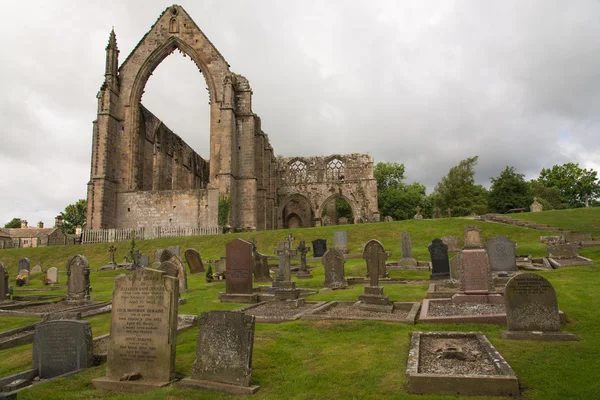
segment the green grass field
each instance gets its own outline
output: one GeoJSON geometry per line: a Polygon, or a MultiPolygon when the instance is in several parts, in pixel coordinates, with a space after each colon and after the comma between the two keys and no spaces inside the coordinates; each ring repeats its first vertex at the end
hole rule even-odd
{"type": "MultiPolygon", "coordinates": [[[[567,314],[569,322],[563,329],[577,335],[578,342],[553,342],[508,341],[501,338],[502,326],[478,324],[418,324],[414,326],[372,321],[296,321],[276,325],[256,324],[252,381],[261,387],[254,399],[456,399],[461,397],[449,395],[414,395],[407,393],[405,373],[410,331],[479,331],[484,333],[512,366],[520,380],[523,399],[598,399],[600,387],[600,248],[581,249],[580,253],[597,261],[593,266],[567,268],[540,273],[552,282],[556,290],[560,308],[567,314]]],[[[514,226],[454,218],[450,219],[411,221],[290,230],[144,241],[137,242],[140,252],[152,255],[155,249],[179,244],[183,252],[188,246],[198,249],[204,259],[215,259],[225,255],[225,243],[238,237],[247,239],[254,237],[261,252],[271,254],[279,241],[291,232],[298,241],[326,238],[330,247],[333,243],[333,232],[338,229],[348,229],[351,253],[360,252],[364,243],[373,238],[379,239],[392,254],[391,260],[400,259],[400,233],[405,230],[411,234],[414,254],[419,259],[428,260],[427,244],[434,238],[449,235],[461,237],[464,227],[473,223],[481,226],[484,238],[503,234],[518,243],[518,254],[545,255],[545,247],[538,242],[544,232],[514,226]]],[[[93,389],[91,379],[104,376],[105,366],[99,366],[65,379],[58,380],[19,392],[19,399],[223,399],[235,397],[222,394],[169,387],[144,394],[117,394],[93,389]]],[[[77,252],[87,257],[93,270],[108,262],[107,244],[64,247],[0,250],[0,259],[8,266],[13,286],[19,257],[28,256],[34,263],[41,260],[44,268],[55,266],[61,271],[59,278],[61,285],[66,283],[65,263],[77,252]]],[[[217,299],[218,291],[224,291],[224,282],[206,283],[202,274],[188,276],[187,304],[180,307],[180,314],[197,314],[203,311],[240,308],[242,304],[220,303],[217,299]]],[[[600,219],[600,208],[588,210],[554,211],[517,216],[576,231],[594,232],[600,219]],[[586,212],[585,217],[574,217],[575,222],[570,220],[571,211],[586,212]]],[[[15,348],[0,351],[0,377],[31,368],[31,344],[15,348]]],[[[195,357],[197,328],[178,335],[176,371],[179,376],[189,375],[195,357]]],[[[391,301],[421,301],[426,293],[428,284],[384,285],[391,301]]],[[[123,271],[92,272],[93,300],[110,301],[114,278],[123,271]]],[[[360,285],[346,289],[313,295],[308,300],[355,300],[363,290],[360,285]]],[[[321,263],[312,263],[314,279],[298,281],[300,287],[321,288],[325,279],[321,263]]],[[[110,314],[89,318],[95,335],[109,332],[110,314]]],[[[0,317],[0,332],[36,321],[30,318],[0,317]]],[[[363,276],[367,273],[363,259],[346,262],[346,277],[363,276]]],[[[393,277],[420,280],[429,278],[427,272],[391,271],[393,277]]],[[[118,243],[117,260],[121,260],[129,243],[118,243]]],[[[30,288],[42,287],[39,276],[33,275],[30,288]]],[[[37,292],[20,292],[17,287],[16,294],[33,294],[37,292]]]]}

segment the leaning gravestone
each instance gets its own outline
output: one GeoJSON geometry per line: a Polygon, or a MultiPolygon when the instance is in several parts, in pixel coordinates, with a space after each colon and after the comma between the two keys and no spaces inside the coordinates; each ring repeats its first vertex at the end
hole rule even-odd
{"type": "Polygon", "coordinates": [[[406,232],[401,232],[401,241],[402,259],[398,263],[399,266],[414,267],[418,265],[417,260],[413,256],[412,252],[412,248],[410,234],[406,232]]]}
{"type": "Polygon", "coordinates": [[[447,279],[450,275],[450,268],[449,264],[448,247],[441,239],[437,238],[432,241],[432,242],[428,247],[430,254],[432,265],[432,272],[429,279],[447,279]]]}
{"type": "Polygon", "coordinates": [[[515,242],[510,241],[507,236],[497,236],[487,240],[485,247],[488,255],[489,261],[492,271],[518,271],[518,268],[516,264],[515,250],[516,246],[515,242]]]}
{"type": "Polygon", "coordinates": [[[113,293],[110,338],[107,355],[106,376],[92,381],[94,388],[124,392],[142,392],[155,389],[169,384],[173,378],[175,362],[177,331],[179,286],[177,278],[166,276],[164,272],[151,269],[139,269],[128,275],[123,274],[116,278],[113,293]]]}
{"type": "Polygon", "coordinates": [[[31,264],[29,259],[25,257],[21,259],[20,260],[18,264],[18,270],[20,271],[24,269],[28,271],[29,272],[31,272],[31,264]]]}
{"type": "Polygon", "coordinates": [[[334,234],[334,247],[345,253],[349,252],[348,251],[348,232],[344,230],[342,231],[335,231],[334,234]]]}
{"type": "Polygon", "coordinates": [[[200,273],[205,271],[202,260],[198,251],[190,248],[185,251],[184,255],[190,271],[190,274],[195,274],[200,273]]]}
{"type": "Polygon", "coordinates": [[[448,245],[448,251],[454,252],[461,251],[460,240],[458,237],[452,236],[445,236],[441,238],[443,242],[448,245]]]}
{"type": "Polygon", "coordinates": [[[10,300],[9,285],[8,286],[9,278],[8,271],[4,264],[0,261],[0,302],[10,300]]]}
{"type": "Polygon", "coordinates": [[[378,278],[384,278],[388,276],[386,266],[386,262],[387,256],[384,248],[382,244],[378,241],[372,238],[364,247],[363,253],[363,257],[366,261],[367,265],[367,276],[371,276],[370,272],[371,268],[376,268],[378,272],[378,278]],[[378,249],[376,251],[371,249],[374,248],[378,249]]]}
{"type": "Polygon", "coordinates": [[[348,283],[344,275],[344,269],[345,259],[343,253],[337,249],[328,249],[323,257],[321,261],[324,266],[325,274],[324,288],[341,289],[348,287],[348,283]]]}
{"type": "Polygon", "coordinates": [[[507,339],[538,340],[576,340],[572,334],[565,332],[560,332],[560,317],[556,294],[554,289],[548,280],[539,275],[531,273],[524,273],[515,276],[509,280],[505,287],[504,293],[508,327],[508,331],[503,331],[502,336],[507,339]]]}
{"type": "Polygon", "coordinates": [[[200,313],[196,355],[192,370],[192,377],[183,379],[179,384],[180,386],[201,389],[222,391],[234,394],[255,394],[260,386],[251,386],[252,360],[255,324],[255,316],[233,311],[212,311],[200,313]]]}
{"type": "Polygon", "coordinates": [[[270,271],[268,263],[268,259],[266,255],[261,254],[258,250],[255,250],[253,256],[253,263],[252,267],[254,275],[254,282],[272,282],[272,279],[270,275],[270,271]]]}
{"type": "Polygon", "coordinates": [[[68,277],[67,280],[67,300],[72,301],[77,301],[90,300],[90,268],[87,259],[81,255],[76,255],[68,261],[66,268],[68,277]]]}
{"type": "Polygon", "coordinates": [[[313,241],[312,242],[313,256],[316,257],[322,257],[325,253],[327,251],[327,247],[326,240],[324,239],[317,239],[313,241]]]}
{"type": "Polygon", "coordinates": [[[169,261],[165,261],[163,262],[162,262],[158,270],[163,272],[168,276],[178,279],[178,267],[173,263],[169,261]]]}
{"type": "Polygon", "coordinates": [[[53,284],[57,284],[58,282],[58,269],[55,267],[50,267],[47,271],[47,277],[49,281],[49,283],[53,284]]]}
{"type": "Polygon", "coordinates": [[[161,255],[160,259],[161,263],[161,267],[158,268],[162,270],[162,264],[167,261],[168,261],[175,265],[177,269],[177,277],[179,281],[179,293],[187,293],[187,274],[185,268],[183,264],[177,255],[169,250],[164,250],[161,255]]]}
{"type": "Polygon", "coordinates": [[[230,242],[226,245],[226,292],[219,293],[219,300],[223,302],[231,302],[254,303],[257,301],[257,294],[253,293],[252,276],[253,276],[252,265],[252,244],[242,239],[237,239],[230,242]]]}
{"type": "Polygon", "coordinates": [[[65,320],[58,320],[36,324],[33,345],[33,369],[38,368],[38,376],[42,379],[49,379],[67,373],[93,366],[93,349],[91,325],[89,321],[65,320]]]}

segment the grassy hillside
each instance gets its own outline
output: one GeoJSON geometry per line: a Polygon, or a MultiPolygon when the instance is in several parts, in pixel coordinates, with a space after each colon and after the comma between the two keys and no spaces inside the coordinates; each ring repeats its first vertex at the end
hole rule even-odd
{"type": "Polygon", "coordinates": [[[514,218],[522,219],[527,221],[531,221],[575,232],[580,232],[591,233],[594,238],[600,238],[600,207],[584,208],[561,210],[555,210],[533,213],[513,214],[514,218]]]}
{"type": "MultiPolygon", "coordinates": [[[[560,308],[568,315],[569,323],[563,329],[576,335],[580,341],[563,343],[506,341],[501,338],[502,326],[478,324],[418,324],[414,326],[370,321],[289,322],[277,325],[256,324],[252,382],[262,387],[252,399],[319,399],[324,398],[389,399],[450,399],[458,396],[419,396],[407,394],[405,373],[410,331],[483,331],[512,366],[520,380],[524,399],[595,399],[600,391],[600,279],[598,272],[600,249],[583,249],[580,253],[597,261],[595,266],[568,268],[540,273],[552,282],[556,290],[560,308]]],[[[232,239],[254,237],[261,252],[272,254],[276,244],[291,232],[297,241],[324,238],[332,245],[334,230],[348,229],[351,252],[360,252],[362,245],[372,238],[380,239],[394,260],[400,258],[400,232],[405,231],[411,233],[414,253],[418,259],[428,260],[427,244],[434,238],[449,235],[461,237],[465,225],[475,223],[481,226],[484,238],[504,234],[519,244],[518,252],[541,256],[545,254],[545,247],[539,243],[540,231],[507,225],[454,218],[290,230],[144,241],[138,241],[139,251],[152,255],[155,249],[175,245],[198,248],[204,259],[214,259],[225,255],[225,244],[232,239]]],[[[18,399],[187,399],[191,398],[214,399],[238,398],[222,394],[185,390],[169,387],[142,395],[118,394],[94,390],[90,383],[93,378],[104,376],[105,366],[100,366],[67,378],[22,391],[18,399]]],[[[50,248],[0,250],[0,257],[10,268],[13,283],[19,257],[28,256],[34,263],[41,259],[43,267],[56,266],[62,271],[68,258],[77,253],[85,255],[94,269],[108,262],[107,244],[50,248]]],[[[203,275],[188,275],[189,292],[183,295],[188,303],[180,307],[180,313],[190,314],[219,309],[236,309],[243,305],[217,302],[217,293],[225,290],[224,283],[206,283],[203,275]]],[[[21,371],[31,366],[31,345],[0,351],[0,377],[21,371]]],[[[176,373],[189,376],[195,356],[197,328],[178,335],[176,373]]],[[[391,301],[421,301],[426,293],[428,284],[384,285],[391,301]]],[[[110,300],[114,278],[123,271],[92,272],[93,300],[110,300]]],[[[363,289],[360,285],[347,289],[313,295],[309,300],[356,299],[363,289]]],[[[297,282],[300,287],[322,288],[324,278],[321,263],[312,263],[314,279],[297,282]]],[[[110,314],[90,318],[94,335],[109,332],[110,314]]],[[[367,270],[363,259],[346,262],[346,277],[365,275],[367,270]]],[[[1,331],[32,322],[30,318],[0,317],[1,331]]],[[[392,276],[413,279],[428,279],[426,272],[392,271],[392,276]]],[[[117,260],[121,260],[129,243],[118,243],[117,260]]],[[[39,276],[33,275],[31,287],[41,287],[39,276]]],[[[67,273],[61,272],[59,279],[64,286],[67,273]]],[[[558,220],[555,226],[563,227],[558,220]]]]}

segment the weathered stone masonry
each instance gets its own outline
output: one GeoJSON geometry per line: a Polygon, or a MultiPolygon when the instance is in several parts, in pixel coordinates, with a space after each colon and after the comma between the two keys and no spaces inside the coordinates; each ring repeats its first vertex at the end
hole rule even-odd
{"type": "Polygon", "coordinates": [[[355,222],[378,220],[376,185],[373,176],[373,161],[367,156],[358,155],[284,159],[276,159],[268,135],[261,130],[261,120],[252,110],[252,89],[245,78],[230,71],[228,63],[181,6],[173,5],[165,10],[119,68],[118,63],[119,52],[114,31],[110,35],[106,51],[105,79],[98,94],[97,118],[93,124],[91,175],[88,185],[88,207],[87,224],[90,229],[129,228],[156,226],[197,227],[218,225],[219,200],[229,199],[228,225],[238,230],[271,229],[287,226],[290,214],[295,214],[295,223],[304,226],[319,225],[321,213],[325,203],[340,195],[351,204],[355,222]],[[194,62],[206,80],[210,98],[210,160],[206,161],[140,103],[146,83],[155,68],[175,50],[180,50],[194,62]],[[306,180],[299,180],[292,164],[299,160],[306,162],[306,180]],[[342,163],[345,169],[342,179],[326,166],[334,159],[342,163]]]}

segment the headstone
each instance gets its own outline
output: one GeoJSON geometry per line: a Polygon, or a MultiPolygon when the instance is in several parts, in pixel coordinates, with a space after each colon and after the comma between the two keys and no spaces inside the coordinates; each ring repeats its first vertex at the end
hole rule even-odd
{"type": "Polygon", "coordinates": [[[216,261],[215,266],[215,273],[220,274],[221,274],[225,273],[226,269],[226,257],[221,257],[220,259],[216,261]]]}
{"type": "Polygon", "coordinates": [[[436,219],[438,219],[442,217],[441,214],[441,209],[439,207],[435,207],[434,212],[433,218],[436,219]]]}
{"type": "Polygon", "coordinates": [[[180,246],[168,246],[167,249],[169,251],[173,254],[179,258],[180,258],[180,246]]]}
{"type": "Polygon", "coordinates": [[[328,249],[326,252],[321,261],[324,267],[325,277],[324,288],[341,289],[348,287],[348,283],[345,277],[344,268],[345,258],[342,252],[337,249],[328,249]]]}
{"type": "Polygon", "coordinates": [[[565,332],[560,332],[560,318],[556,294],[554,289],[548,280],[539,275],[531,273],[522,273],[511,278],[506,284],[504,293],[508,328],[508,332],[503,332],[503,337],[510,339],[571,340],[575,340],[574,336],[565,332]],[[530,332],[523,336],[522,332],[530,332]]]}
{"type": "Polygon", "coordinates": [[[90,293],[91,289],[90,284],[90,268],[87,259],[81,255],[76,255],[68,261],[66,266],[67,272],[67,300],[72,301],[77,301],[90,300],[90,293]]]}
{"type": "Polygon", "coordinates": [[[422,217],[421,212],[422,208],[421,207],[417,207],[416,210],[417,213],[414,215],[413,219],[423,219],[423,215],[422,217]]]}
{"type": "Polygon", "coordinates": [[[32,268],[31,273],[41,273],[42,271],[42,269],[40,265],[36,265],[32,268]]]}
{"type": "Polygon", "coordinates": [[[453,236],[445,236],[441,238],[443,239],[442,240],[448,247],[448,251],[457,252],[461,250],[460,241],[461,240],[457,237],[453,236]]]}
{"type": "Polygon", "coordinates": [[[344,217],[340,217],[338,220],[338,224],[340,225],[344,225],[349,223],[348,218],[344,217]]]}
{"type": "Polygon", "coordinates": [[[370,272],[372,268],[377,269],[378,273],[378,278],[383,278],[387,277],[386,263],[387,255],[383,246],[378,240],[372,239],[365,246],[363,252],[363,257],[366,261],[367,265],[367,274],[370,278],[371,274],[370,272]]]}
{"type": "Polygon", "coordinates": [[[170,261],[166,261],[162,262],[158,270],[159,270],[165,273],[165,275],[178,279],[178,269],[176,265],[170,261]]]}
{"type": "Polygon", "coordinates": [[[185,258],[189,268],[191,274],[195,274],[200,273],[205,271],[204,266],[202,260],[198,251],[190,248],[185,251],[185,258]]]}
{"type": "Polygon", "coordinates": [[[413,257],[412,252],[412,248],[410,235],[406,232],[401,232],[401,240],[402,258],[397,265],[402,266],[413,267],[418,265],[417,260],[413,257]]]}
{"type": "Polygon", "coordinates": [[[252,250],[252,245],[246,241],[241,239],[237,239],[230,242],[226,245],[226,293],[231,294],[252,294],[252,268],[251,264],[252,250]]]}
{"type": "Polygon", "coordinates": [[[518,268],[516,264],[516,257],[515,250],[516,246],[515,242],[510,241],[507,236],[497,236],[490,239],[488,239],[485,246],[492,271],[518,271],[518,268]]]}
{"type": "Polygon", "coordinates": [[[432,265],[432,272],[429,279],[444,279],[450,277],[449,269],[449,265],[448,246],[440,239],[436,237],[428,247],[430,254],[432,265]]]}
{"type": "Polygon", "coordinates": [[[73,320],[58,320],[36,324],[33,345],[33,368],[38,368],[38,376],[42,379],[49,379],[66,373],[93,366],[93,349],[91,325],[89,321],[73,320]]]}
{"type": "Polygon", "coordinates": [[[29,285],[30,279],[30,272],[28,271],[29,270],[23,269],[18,272],[18,276],[25,277],[25,285],[29,285]]]}
{"type": "Polygon", "coordinates": [[[20,271],[24,269],[28,271],[29,272],[31,272],[31,263],[29,259],[25,257],[25,258],[20,259],[19,263],[18,264],[18,270],[20,271]]]}
{"type": "Polygon", "coordinates": [[[325,239],[317,239],[313,241],[312,242],[313,256],[316,257],[322,257],[325,253],[327,250],[327,244],[325,239]]]}
{"type": "Polygon", "coordinates": [[[110,245],[112,246],[109,246],[108,250],[110,254],[110,257],[109,264],[114,266],[115,264],[116,266],[115,257],[115,253],[117,249],[114,245],[110,245]]]}
{"type": "Polygon", "coordinates": [[[307,266],[306,255],[311,249],[305,245],[305,241],[300,241],[297,251],[300,255],[300,268],[297,275],[298,279],[309,279],[313,277],[308,270],[307,266]]]}
{"type": "Polygon", "coordinates": [[[484,247],[483,242],[481,236],[481,228],[476,225],[470,225],[464,228],[464,249],[471,249],[482,248],[484,247]]]}
{"type": "Polygon", "coordinates": [[[391,313],[393,310],[393,305],[388,305],[388,296],[383,294],[383,287],[379,286],[379,279],[381,275],[381,265],[385,269],[385,263],[387,256],[383,245],[378,241],[373,239],[366,244],[363,253],[363,257],[366,260],[369,279],[369,285],[364,287],[364,293],[359,296],[359,302],[355,304],[360,308],[378,312],[387,312],[391,313]]]}
{"type": "Polygon", "coordinates": [[[234,394],[252,394],[259,390],[259,386],[251,386],[252,360],[255,324],[255,316],[233,311],[213,311],[201,313],[199,321],[196,358],[193,364],[191,378],[184,378],[179,385],[183,387],[223,391],[234,394]]]}
{"type": "Polygon", "coordinates": [[[167,249],[163,251],[160,257],[161,265],[160,269],[162,270],[162,264],[167,261],[168,261],[175,265],[177,269],[177,277],[179,281],[179,293],[187,293],[187,273],[183,264],[178,256],[174,253],[167,249]]]}
{"type": "Polygon", "coordinates": [[[5,265],[0,261],[0,302],[10,300],[9,286],[8,284],[9,280],[9,276],[8,271],[5,265]]]}
{"type": "Polygon", "coordinates": [[[558,259],[569,259],[578,257],[578,246],[575,244],[561,244],[557,245],[551,245],[547,246],[547,252],[549,258],[558,259]]]}
{"type": "Polygon", "coordinates": [[[343,252],[343,253],[347,253],[348,251],[348,232],[344,230],[340,231],[335,231],[334,234],[334,247],[343,252]]]}
{"type": "Polygon", "coordinates": [[[393,222],[393,217],[389,216],[385,216],[384,218],[384,222],[393,222]]]}
{"type": "Polygon", "coordinates": [[[537,198],[534,197],[534,201],[533,202],[530,206],[530,211],[533,212],[539,212],[543,211],[543,206],[539,201],[538,203],[537,198]]]}
{"type": "Polygon", "coordinates": [[[563,236],[540,236],[540,242],[549,245],[547,244],[552,245],[561,244],[565,242],[563,236]]]}
{"type": "Polygon", "coordinates": [[[485,249],[466,249],[461,252],[461,262],[459,265],[459,276],[460,284],[459,289],[467,294],[474,293],[480,293],[489,292],[494,290],[494,283],[491,269],[485,249]]]}
{"type": "Polygon", "coordinates": [[[150,267],[149,256],[146,254],[144,254],[140,256],[140,258],[139,265],[143,267],[150,267]]]}
{"type": "Polygon", "coordinates": [[[49,267],[47,271],[47,277],[49,281],[49,283],[53,284],[57,284],[58,282],[58,269],[55,267],[49,267]]]}
{"type": "Polygon", "coordinates": [[[321,220],[322,224],[322,226],[330,226],[331,224],[331,220],[329,216],[325,215],[326,216],[323,216],[321,220]]]}
{"type": "Polygon", "coordinates": [[[460,251],[451,259],[450,260],[450,278],[454,280],[459,280],[460,278],[460,272],[458,272],[462,270],[462,251],[460,251]]]}
{"type": "Polygon", "coordinates": [[[160,250],[156,250],[154,254],[154,263],[151,265],[155,268],[159,266],[160,266],[162,253],[165,250],[163,249],[158,249],[160,250]]]}
{"type": "Polygon", "coordinates": [[[256,250],[253,255],[253,264],[254,282],[271,282],[272,280],[268,263],[268,257],[256,250]]]}
{"type": "MultiPolygon", "coordinates": [[[[285,242],[279,242],[278,247],[275,251],[275,253],[278,257],[278,274],[275,281],[280,282],[285,280],[284,274],[285,275],[287,259],[285,250],[286,246],[285,242]]],[[[291,275],[290,278],[291,280],[291,275]]]]}
{"type": "Polygon", "coordinates": [[[164,272],[145,268],[141,268],[127,275],[121,275],[116,278],[113,293],[110,338],[107,357],[106,376],[92,381],[93,385],[98,389],[133,392],[142,392],[164,386],[170,383],[174,373],[177,332],[179,285],[176,278],[166,276],[164,272]]]}

